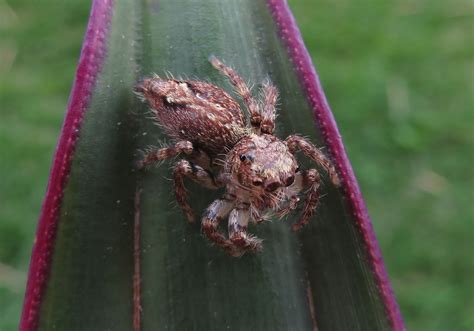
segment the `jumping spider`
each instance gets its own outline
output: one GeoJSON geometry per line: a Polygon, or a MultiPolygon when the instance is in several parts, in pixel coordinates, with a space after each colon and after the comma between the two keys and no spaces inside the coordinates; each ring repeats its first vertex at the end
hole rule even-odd
{"type": "Polygon", "coordinates": [[[292,227],[295,231],[306,225],[314,213],[319,199],[320,175],[316,169],[300,170],[294,154],[299,150],[325,170],[334,185],[339,186],[339,179],[334,167],[327,157],[307,139],[297,135],[291,135],[283,141],[273,135],[278,89],[268,80],[263,81],[260,100],[256,100],[252,95],[249,88],[238,74],[212,55],[209,60],[214,67],[228,78],[242,100],[248,114],[245,118],[238,103],[221,88],[204,81],[154,77],[145,79],[135,88],[140,97],[148,102],[157,123],[174,142],[172,146],[148,150],[137,166],[141,168],[181,154],[187,158],[177,161],[173,171],[176,200],[190,222],[194,222],[194,214],[188,202],[184,181],[185,176],[209,189],[227,188],[225,194],[210,205],[202,217],[202,230],[210,240],[233,256],[239,256],[248,251],[256,252],[262,249],[262,241],[246,232],[249,221],[256,223],[265,220],[269,211],[280,218],[296,208],[299,201],[298,193],[305,189],[306,197],[301,217],[292,227]],[[228,216],[228,238],[218,230],[219,222],[228,216]]]}

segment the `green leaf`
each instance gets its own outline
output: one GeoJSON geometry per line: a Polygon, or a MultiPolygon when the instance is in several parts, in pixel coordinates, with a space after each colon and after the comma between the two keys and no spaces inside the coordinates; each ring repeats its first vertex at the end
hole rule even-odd
{"type": "MultiPolygon", "coordinates": [[[[175,0],[124,1],[98,1],[94,4],[80,62],[41,217],[33,256],[21,325],[22,329],[97,330],[128,330],[138,325],[137,312],[141,318],[140,327],[144,330],[309,330],[345,330],[404,329],[403,324],[386,277],[377,244],[356,183],[316,77],[284,3],[276,0],[204,1],[175,0]],[[173,206],[174,198],[168,163],[145,173],[137,172],[134,165],[139,150],[166,138],[150,118],[146,107],[133,95],[133,88],[140,79],[155,73],[208,80],[231,91],[229,84],[206,61],[210,54],[215,54],[236,69],[246,80],[256,84],[269,76],[281,92],[277,132],[281,139],[294,132],[306,135],[333,156],[344,183],[341,190],[336,189],[325,179],[322,202],[314,220],[298,234],[292,233],[289,226],[297,216],[252,227],[250,231],[264,239],[264,252],[257,254],[247,254],[241,258],[232,258],[206,241],[201,234],[199,224],[189,225],[180,210],[173,206]],[[139,220],[139,241],[134,229],[134,220],[139,220]]],[[[201,212],[220,192],[211,192],[190,184],[191,204],[196,212],[201,212]]]]}

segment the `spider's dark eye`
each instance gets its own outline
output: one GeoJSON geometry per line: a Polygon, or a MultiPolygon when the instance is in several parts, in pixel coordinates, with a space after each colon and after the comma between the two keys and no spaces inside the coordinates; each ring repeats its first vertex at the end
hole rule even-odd
{"type": "Polygon", "coordinates": [[[300,167],[298,165],[295,171],[296,173],[300,171],[300,167]]]}
{"type": "Polygon", "coordinates": [[[265,190],[269,192],[273,192],[279,188],[280,187],[280,183],[277,181],[271,181],[268,183],[266,183],[265,188],[265,190]]]}
{"type": "Polygon", "coordinates": [[[248,157],[244,154],[243,154],[239,156],[240,161],[245,161],[247,158],[248,157]]]}
{"type": "Polygon", "coordinates": [[[288,177],[285,183],[286,186],[289,186],[293,184],[295,179],[295,177],[293,176],[289,176],[291,177],[288,177]]]}
{"type": "Polygon", "coordinates": [[[261,186],[263,183],[264,182],[260,179],[256,179],[251,183],[255,186],[261,186]]]}

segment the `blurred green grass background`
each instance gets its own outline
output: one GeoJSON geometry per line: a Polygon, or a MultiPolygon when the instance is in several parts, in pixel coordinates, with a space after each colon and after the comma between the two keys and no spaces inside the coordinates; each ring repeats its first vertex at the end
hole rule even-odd
{"type": "MultiPolygon", "coordinates": [[[[469,0],[442,1],[306,0],[289,0],[307,45],[312,55],[337,121],[369,209],[398,301],[409,330],[474,330],[474,260],[473,256],[474,184],[473,180],[474,142],[474,4],[469,0]]],[[[80,49],[89,11],[90,2],[75,0],[62,1],[44,0],[40,2],[0,0],[0,330],[17,330],[27,271],[36,224],[80,49]]]]}

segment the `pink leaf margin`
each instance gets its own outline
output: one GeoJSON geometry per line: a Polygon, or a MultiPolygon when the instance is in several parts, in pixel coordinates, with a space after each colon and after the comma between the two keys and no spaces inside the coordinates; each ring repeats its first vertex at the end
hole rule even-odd
{"type": "Polygon", "coordinates": [[[67,182],[70,171],[71,163],[84,113],[89,104],[92,92],[104,61],[107,50],[107,41],[110,23],[113,12],[113,0],[99,0],[93,1],[88,24],[71,94],[69,100],[66,114],[53,161],[45,197],[42,207],[33,247],[23,308],[19,330],[24,331],[36,330],[38,326],[40,309],[50,270],[53,251],[64,188],[67,182]]]}
{"type": "Polygon", "coordinates": [[[315,124],[319,129],[328,151],[331,155],[342,178],[344,193],[352,212],[357,226],[362,236],[376,282],[382,298],[385,310],[393,329],[397,331],[402,331],[406,329],[387,274],[379,246],[359,187],[352,168],[345,151],[343,143],[334,118],[329,106],[310,56],[304,45],[303,40],[286,0],[268,0],[268,6],[274,20],[277,25],[280,38],[286,47],[289,55],[313,112],[315,124]]]}
{"type": "MultiPolygon", "coordinates": [[[[58,144],[54,158],[44,202],[41,211],[33,248],[23,308],[19,330],[24,331],[36,330],[38,326],[40,308],[50,270],[55,238],[64,188],[67,182],[73,155],[84,113],[89,104],[92,92],[104,61],[107,49],[107,39],[114,6],[114,0],[94,0],[74,82],[58,144]]],[[[391,324],[396,331],[406,330],[387,275],[379,247],[359,188],[344,148],[343,143],[310,57],[304,45],[299,29],[285,0],[267,0],[272,16],[278,27],[280,36],[286,47],[313,111],[316,123],[320,130],[326,145],[334,160],[343,180],[344,191],[364,240],[376,280],[391,324]]]]}

